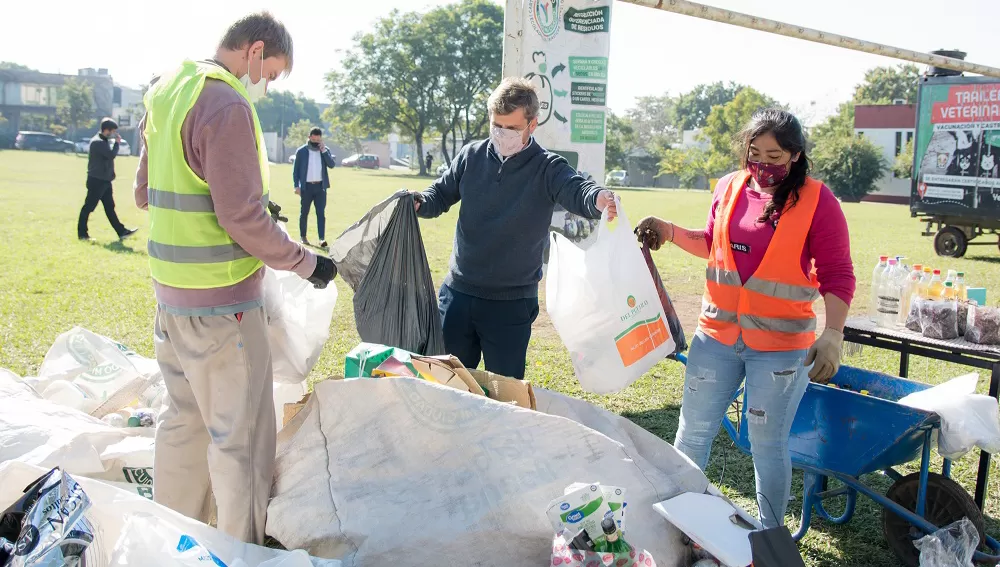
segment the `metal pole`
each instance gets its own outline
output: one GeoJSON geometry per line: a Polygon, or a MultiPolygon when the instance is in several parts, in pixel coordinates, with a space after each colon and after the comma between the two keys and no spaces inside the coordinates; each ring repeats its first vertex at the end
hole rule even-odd
{"type": "Polygon", "coordinates": [[[756,30],[762,31],[872,54],[987,76],[1000,78],[1000,69],[952,58],[909,50],[838,35],[719,8],[708,6],[685,0],[620,0],[628,3],[756,30]]]}

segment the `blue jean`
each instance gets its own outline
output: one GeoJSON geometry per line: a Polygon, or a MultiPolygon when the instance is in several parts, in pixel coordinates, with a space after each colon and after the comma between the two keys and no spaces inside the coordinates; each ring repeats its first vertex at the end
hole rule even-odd
{"type": "Polygon", "coordinates": [[[444,341],[447,351],[457,357],[468,368],[475,369],[484,358],[486,370],[504,376],[520,379],[524,379],[526,364],[526,353],[531,335],[532,325],[539,313],[538,297],[510,300],[488,300],[461,293],[443,284],[438,295],[444,341]]]}
{"type": "Polygon", "coordinates": [[[327,195],[322,183],[307,183],[300,189],[301,197],[301,204],[299,226],[300,224],[300,236],[304,241],[307,237],[308,218],[311,207],[314,203],[316,211],[318,235],[321,242],[325,240],[325,214],[327,195]]]}
{"type": "Polygon", "coordinates": [[[746,380],[748,432],[754,466],[759,515],[765,529],[782,525],[790,493],[791,467],[788,439],[795,414],[809,381],[809,368],[802,365],[807,351],[763,352],[748,348],[740,338],[735,346],[727,346],[705,335],[699,330],[692,341],[687,365],[680,420],[674,446],[704,470],[707,466],[713,440],[717,435],[723,418],[741,384],[746,380]]]}

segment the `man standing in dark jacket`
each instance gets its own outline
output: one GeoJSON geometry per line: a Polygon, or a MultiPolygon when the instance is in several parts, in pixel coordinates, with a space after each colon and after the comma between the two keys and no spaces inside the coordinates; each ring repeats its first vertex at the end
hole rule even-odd
{"type": "Polygon", "coordinates": [[[335,158],[322,141],[322,130],[315,126],[310,132],[309,141],[297,150],[293,170],[293,182],[295,191],[301,198],[301,206],[299,226],[302,244],[309,245],[307,234],[308,218],[311,205],[315,204],[318,234],[321,248],[327,248],[328,244],[325,239],[325,214],[327,190],[330,186],[328,168],[335,168],[335,158]]]}
{"type": "Polygon", "coordinates": [[[438,295],[445,345],[467,368],[476,368],[484,358],[487,371],[520,379],[524,377],[531,327],[539,312],[538,285],[542,275],[543,252],[556,203],[578,215],[597,220],[606,209],[611,220],[618,214],[614,193],[579,175],[564,158],[541,147],[531,136],[538,125],[539,101],[532,83],[522,78],[508,78],[495,90],[488,102],[491,126],[489,139],[468,145],[458,152],[445,173],[425,191],[415,194],[418,215],[423,218],[436,218],[461,201],[449,271],[438,295]]]}
{"type": "Polygon", "coordinates": [[[90,141],[88,168],[88,175],[86,183],[87,191],[85,202],[80,213],[78,223],[78,239],[83,240],[91,240],[88,230],[88,216],[96,209],[98,202],[102,203],[108,220],[120,239],[134,234],[137,230],[125,228],[119,220],[115,210],[112,182],[115,178],[114,158],[118,155],[121,138],[117,131],[119,126],[111,119],[106,117],[101,123],[101,131],[90,141]]]}

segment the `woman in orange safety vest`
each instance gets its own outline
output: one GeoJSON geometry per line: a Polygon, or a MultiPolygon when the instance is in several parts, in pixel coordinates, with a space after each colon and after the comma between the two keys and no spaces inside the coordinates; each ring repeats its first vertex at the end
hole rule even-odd
{"type": "Polygon", "coordinates": [[[845,321],[856,288],[847,223],[837,199],[827,187],[810,176],[803,130],[797,118],[782,109],[759,110],[738,137],[741,169],[718,181],[706,229],[690,230],[651,216],[641,221],[635,233],[654,250],[667,241],[694,255],[707,260],[706,283],[698,329],[691,344],[675,446],[704,470],[723,416],[740,385],[746,380],[748,432],[754,464],[760,520],[766,528],[782,525],[790,491],[791,469],[788,441],[792,420],[809,380],[826,384],[839,369],[845,321]],[[812,304],[821,297],[825,304],[825,327],[817,341],[817,318],[812,304]]]}

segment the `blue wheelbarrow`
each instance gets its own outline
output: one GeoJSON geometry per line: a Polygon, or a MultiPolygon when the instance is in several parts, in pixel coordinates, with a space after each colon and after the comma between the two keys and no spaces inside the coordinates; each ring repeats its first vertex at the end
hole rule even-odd
{"type": "MultiPolygon", "coordinates": [[[[929,472],[933,431],[940,428],[940,419],[936,414],[895,403],[906,395],[926,389],[928,385],[879,373],[843,366],[831,382],[839,387],[809,384],[792,425],[789,444],[793,467],[803,471],[803,503],[801,525],[793,537],[797,542],[809,529],[813,513],[833,524],[844,524],[853,517],[858,493],[864,494],[883,508],[882,521],[884,536],[891,550],[907,566],[918,567],[920,555],[913,541],[966,517],[977,527],[981,544],[973,560],[994,565],[1000,562],[1000,543],[984,534],[984,518],[969,493],[950,477],[951,461],[944,460],[941,474],[929,472]],[[895,482],[884,495],[863,483],[859,477],[879,470],[895,482]],[[827,512],[823,501],[846,497],[843,513],[837,516],[827,512]],[[918,459],[920,471],[905,476],[892,468],[918,459]],[[829,478],[839,480],[844,486],[828,489],[829,478]]],[[[737,422],[724,418],[723,425],[736,446],[750,455],[745,392],[741,387],[733,401],[740,417],[737,422]]],[[[686,364],[683,354],[675,358],[686,364]]]]}

